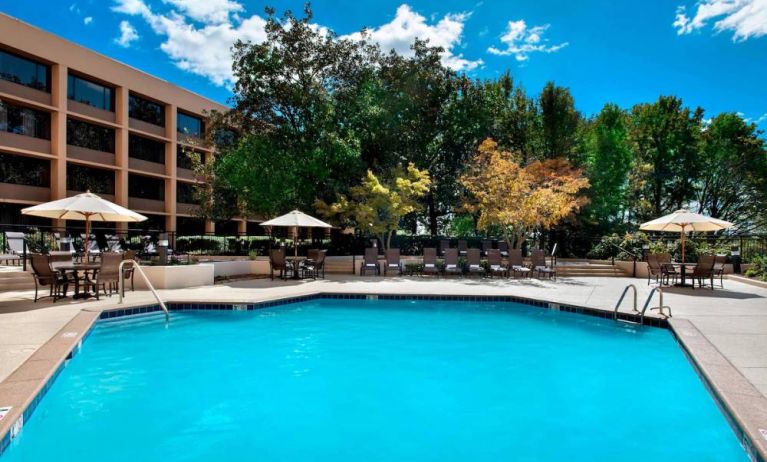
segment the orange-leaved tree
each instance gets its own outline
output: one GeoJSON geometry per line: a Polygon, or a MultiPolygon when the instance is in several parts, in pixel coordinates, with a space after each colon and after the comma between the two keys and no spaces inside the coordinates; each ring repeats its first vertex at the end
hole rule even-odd
{"type": "Polygon", "coordinates": [[[496,142],[490,138],[482,142],[461,178],[461,183],[468,193],[463,208],[478,216],[477,227],[481,230],[496,228],[501,230],[510,246],[520,248],[525,239],[534,231],[548,229],[579,209],[588,201],[580,192],[590,186],[580,169],[575,168],[564,158],[549,159],[522,165],[515,153],[499,150],[496,142]]]}

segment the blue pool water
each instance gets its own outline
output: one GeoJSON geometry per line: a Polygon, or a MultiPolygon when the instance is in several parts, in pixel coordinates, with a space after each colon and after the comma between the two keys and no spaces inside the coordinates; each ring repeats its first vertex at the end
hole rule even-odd
{"type": "Polygon", "coordinates": [[[510,303],[334,300],[320,299],[248,312],[177,312],[166,329],[158,316],[98,323],[82,350],[63,371],[30,420],[0,460],[4,462],[29,461],[368,461],[747,461],[746,456],[730,427],[668,331],[655,328],[632,329],[606,320],[510,303]]]}

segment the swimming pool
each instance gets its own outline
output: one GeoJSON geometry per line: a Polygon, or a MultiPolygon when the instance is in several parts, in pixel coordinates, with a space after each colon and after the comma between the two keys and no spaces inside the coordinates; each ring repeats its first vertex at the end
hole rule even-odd
{"type": "Polygon", "coordinates": [[[736,437],[668,330],[648,327],[635,329],[604,319],[504,302],[315,299],[252,311],[186,311],[174,313],[166,329],[159,314],[98,322],[78,355],[64,369],[22,431],[2,456],[1,461],[209,461],[213,460],[312,461],[437,461],[578,461],[748,461],[736,437]]]}

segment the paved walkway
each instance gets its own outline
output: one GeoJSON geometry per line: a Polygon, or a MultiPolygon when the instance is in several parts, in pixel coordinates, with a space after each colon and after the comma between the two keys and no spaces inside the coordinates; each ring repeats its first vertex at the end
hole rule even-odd
{"type": "MultiPolygon", "coordinates": [[[[767,289],[725,280],[725,290],[666,288],[664,304],[673,308],[672,326],[716,391],[739,421],[763,458],[767,458],[767,437],[761,434],[767,426],[767,289]]],[[[640,307],[650,291],[644,280],[625,278],[561,278],[557,281],[495,279],[468,279],[390,278],[329,275],[327,280],[311,281],[249,280],[213,286],[161,291],[161,296],[168,301],[253,302],[268,299],[322,292],[361,293],[471,295],[508,295],[610,310],[628,283],[637,286],[640,307]]],[[[117,308],[117,297],[104,297],[99,301],[74,301],[66,298],[54,304],[49,301],[32,302],[33,291],[0,292],[0,401],[21,407],[33,397],[42,380],[49,375],[64,353],[68,352],[101,310],[117,308]],[[56,337],[66,325],[67,332],[56,337]]],[[[128,292],[125,306],[149,304],[155,302],[148,291],[128,292]]],[[[10,415],[0,425],[4,433],[18,415],[10,415]]],[[[623,311],[631,310],[631,295],[624,303],[623,311]]]]}

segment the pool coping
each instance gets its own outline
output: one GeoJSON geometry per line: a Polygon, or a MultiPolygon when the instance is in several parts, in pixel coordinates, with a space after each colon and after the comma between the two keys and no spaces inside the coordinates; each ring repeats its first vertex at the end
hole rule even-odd
{"type": "MultiPolygon", "coordinates": [[[[761,424],[767,426],[767,400],[716,348],[689,320],[646,316],[643,324],[669,329],[743,446],[750,459],[755,462],[767,462],[767,433],[762,434],[761,424]]],[[[0,421],[0,457],[21,430],[69,360],[76,355],[97,321],[162,311],[158,304],[137,303],[101,310],[83,309],[46,343],[0,384],[1,406],[13,406],[0,421]]],[[[547,309],[576,313],[613,320],[613,310],[554,302],[517,296],[402,294],[371,293],[367,291],[344,293],[329,291],[316,291],[307,294],[270,297],[259,301],[226,302],[218,303],[183,301],[166,301],[169,311],[206,310],[253,310],[317,299],[440,300],[498,302],[514,302],[547,309]]],[[[619,319],[639,322],[639,316],[632,313],[618,312],[619,319]]]]}

